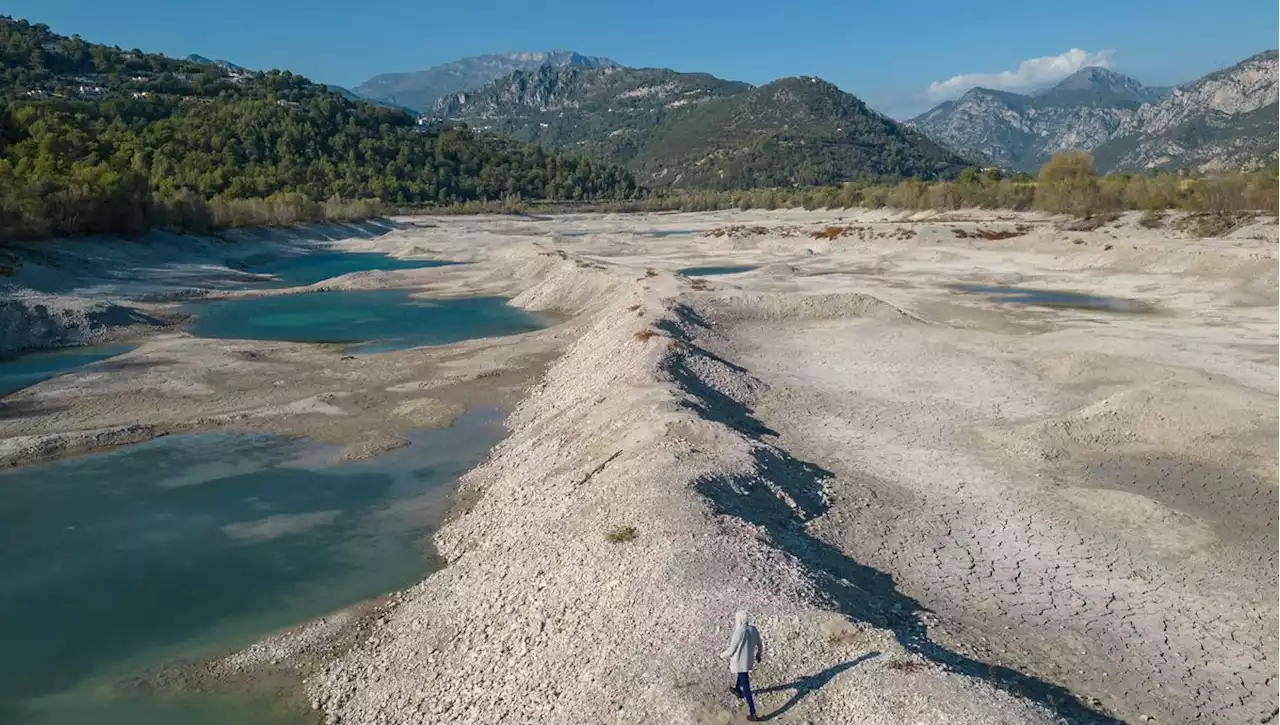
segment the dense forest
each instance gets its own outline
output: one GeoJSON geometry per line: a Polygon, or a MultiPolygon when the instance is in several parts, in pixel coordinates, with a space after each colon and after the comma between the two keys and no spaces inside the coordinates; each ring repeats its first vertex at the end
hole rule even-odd
{"type": "Polygon", "coordinates": [[[581,156],[479,133],[455,125],[422,126],[401,110],[354,102],[288,71],[249,72],[94,44],[53,34],[46,26],[0,16],[0,239],[94,233],[134,233],[155,225],[186,229],[249,223],[281,223],[363,212],[376,200],[391,204],[445,204],[502,199],[598,200],[635,198],[642,192],[631,175],[620,167],[581,156]]]}

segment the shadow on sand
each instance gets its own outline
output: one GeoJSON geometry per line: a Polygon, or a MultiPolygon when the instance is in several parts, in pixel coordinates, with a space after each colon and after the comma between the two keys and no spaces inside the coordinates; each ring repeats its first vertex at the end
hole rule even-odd
{"type": "Polygon", "coordinates": [[[806,697],[824,687],[838,675],[864,662],[879,656],[880,652],[868,652],[852,660],[834,666],[812,675],[802,677],[792,682],[753,690],[754,695],[791,690],[795,690],[794,694],[781,706],[769,714],[760,716],[760,721],[768,721],[784,714],[806,697]]]}
{"type": "MultiPolygon", "coordinates": [[[[765,529],[775,546],[805,563],[813,574],[815,582],[845,616],[891,630],[903,647],[955,673],[983,679],[1001,689],[1043,705],[1073,725],[1122,725],[1122,721],[1086,706],[1067,689],[1024,672],[974,659],[931,640],[921,615],[928,610],[916,600],[899,591],[891,575],[862,564],[838,548],[810,533],[804,525],[823,516],[829,507],[823,492],[823,482],[835,475],[820,467],[797,459],[762,439],[776,434],[755,417],[749,407],[706,384],[688,364],[691,355],[720,359],[695,343],[693,331],[699,327],[711,329],[694,311],[682,306],[675,309],[683,324],[665,326],[665,331],[689,346],[689,354],[669,358],[667,371],[690,396],[684,403],[709,419],[734,428],[754,442],[755,475],[707,477],[696,485],[721,514],[738,518],[765,529]],[[771,489],[770,485],[791,499],[790,505],[771,489]]],[[[803,679],[807,694],[831,681],[825,672],[803,679]]],[[[804,696],[798,692],[794,702],[804,696]]]]}

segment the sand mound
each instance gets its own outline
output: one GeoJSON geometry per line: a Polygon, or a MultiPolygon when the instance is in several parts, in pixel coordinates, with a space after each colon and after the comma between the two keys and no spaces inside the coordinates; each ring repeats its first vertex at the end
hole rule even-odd
{"type": "Polygon", "coordinates": [[[724,321],[773,320],[817,320],[862,317],[918,322],[925,322],[912,314],[877,297],[862,293],[842,293],[809,295],[749,293],[733,293],[714,298],[705,303],[709,316],[724,321]]]}
{"type": "Polygon", "coordinates": [[[138,325],[147,326],[166,325],[164,321],[128,306],[80,298],[59,296],[32,296],[0,300],[0,354],[12,354],[26,349],[93,344],[103,341],[120,328],[138,325]]]}

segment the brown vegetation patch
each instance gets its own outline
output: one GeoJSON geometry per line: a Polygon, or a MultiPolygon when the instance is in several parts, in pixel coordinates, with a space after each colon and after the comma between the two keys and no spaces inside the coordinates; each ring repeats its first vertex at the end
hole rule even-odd
{"type": "Polygon", "coordinates": [[[825,239],[832,240],[848,234],[852,231],[852,227],[828,226],[821,230],[810,233],[810,236],[815,239],[825,239]]]}
{"type": "Polygon", "coordinates": [[[759,225],[732,225],[728,226],[715,228],[705,233],[705,236],[720,238],[745,238],[769,235],[773,236],[792,237],[800,235],[800,230],[795,227],[767,227],[759,225]]]}
{"type": "Polygon", "coordinates": [[[993,241],[1014,238],[1025,235],[1031,228],[1026,225],[1019,225],[1013,230],[995,230],[979,228],[972,231],[956,228],[951,229],[953,233],[957,238],[966,239],[964,238],[979,239],[993,241]]]}
{"type": "Polygon", "coordinates": [[[1248,212],[1226,212],[1220,213],[1209,212],[1191,214],[1175,223],[1175,228],[1192,236],[1200,238],[1213,237],[1223,237],[1254,218],[1255,214],[1248,212]]]}
{"type": "Polygon", "coordinates": [[[1078,219],[1067,222],[1061,228],[1066,231],[1093,231],[1103,227],[1117,220],[1120,216],[1118,212],[1111,211],[1109,212],[1097,213],[1078,219]]]}
{"type": "Polygon", "coordinates": [[[646,329],[635,332],[634,338],[642,342],[646,342],[651,338],[659,334],[651,329],[646,329]]]}
{"type": "Polygon", "coordinates": [[[1138,222],[1141,227],[1148,228],[1159,228],[1164,226],[1164,212],[1150,209],[1143,212],[1138,222]]]}
{"type": "Polygon", "coordinates": [[[629,526],[622,526],[612,530],[605,536],[611,543],[624,543],[632,541],[636,538],[637,534],[635,527],[629,526]]]}

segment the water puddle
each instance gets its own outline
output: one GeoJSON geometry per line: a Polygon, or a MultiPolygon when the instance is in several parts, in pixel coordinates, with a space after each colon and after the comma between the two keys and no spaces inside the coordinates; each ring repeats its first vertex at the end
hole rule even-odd
{"type": "Polygon", "coordinates": [[[690,267],[677,270],[678,274],[688,277],[701,276],[712,276],[738,274],[754,270],[759,267],[752,265],[740,265],[736,266],[712,266],[690,267]]]}
{"type": "Polygon", "coordinates": [[[304,342],[351,343],[351,351],[367,353],[382,352],[418,346],[446,344],[476,338],[515,334],[540,329],[545,326],[536,316],[510,305],[502,297],[480,297],[445,299],[420,299],[403,290],[374,290],[370,291],[337,291],[195,302],[184,308],[196,316],[187,329],[203,337],[304,342]]]}
{"type": "Polygon", "coordinates": [[[333,463],[336,449],[308,441],[261,435],[223,433],[171,436],[127,448],[0,473],[0,715],[0,721],[16,725],[242,723],[278,725],[289,720],[227,697],[156,701],[122,696],[109,685],[119,678],[176,658],[248,643],[269,632],[414,583],[434,567],[425,542],[446,514],[456,478],[479,462],[503,435],[501,410],[488,409],[463,413],[451,428],[414,432],[410,446],[368,461],[333,463]]]}
{"type": "Polygon", "coordinates": [[[0,361],[0,397],[5,395],[88,364],[110,358],[132,350],[134,345],[103,345],[94,346],[35,351],[0,361]]]}
{"type": "Polygon", "coordinates": [[[1138,300],[1094,295],[1069,291],[995,286],[979,284],[956,284],[950,286],[952,290],[985,295],[994,301],[1025,305],[1064,309],[1077,309],[1125,313],[1148,313],[1154,311],[1154,307],[1147,303],[1138,300]]]}
{"type": "Polygon", "coordinates": [[[377,253],[347,252],[337,251],[333,252],[318,252],[292,257],[279,258],[265,263],[247,266],[247,271],[259,274],[269,274],[276,278],[271,286],[284,287],[305,286],[353,272],[366,271],[387,271],[428,268],[455,264],[447,261],[415,259],[401,259],[377,253]]]}
{"type": "Polygon", "coordinates": [[[655,230],[638,232],[639,235],[655,238],[664,238],[674,236],[691,236],[700,234],[702,230],[686,229],[676,229],[674,230],[655,230]]]}

